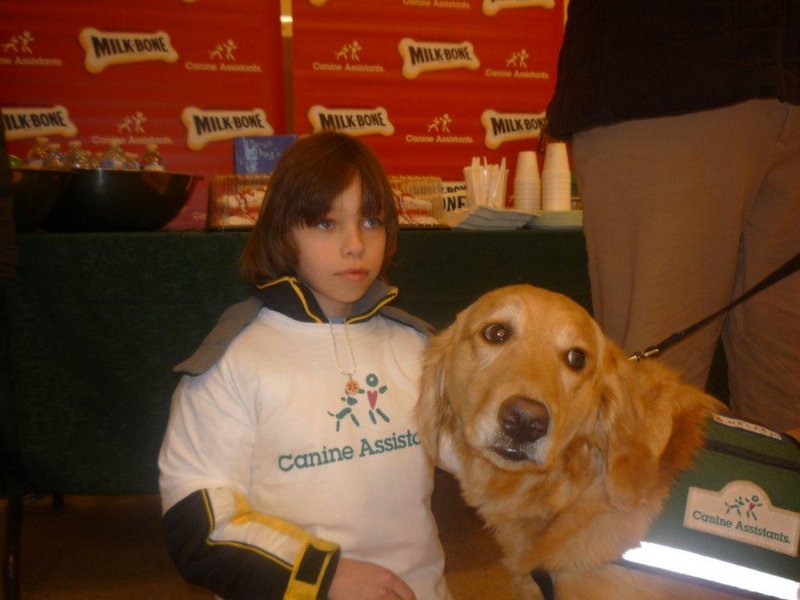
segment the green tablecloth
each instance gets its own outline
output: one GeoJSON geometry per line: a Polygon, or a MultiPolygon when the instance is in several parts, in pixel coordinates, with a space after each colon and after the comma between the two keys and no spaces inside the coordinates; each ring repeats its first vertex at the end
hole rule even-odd
{"type": "MultiPolygon", "coordinates": [[[[22,490],[74,494],[120,494],[157,492],[156,457],[166,423],[171,394],[178,380],[169,368],[192,352],[226,307],[244,297],[247,288],[238,277],[237,262],[246,233],[160,232],[120,234],[31,234],[18,236],[20,260],[17,283],[3,289],[0,337],[0,412],[4,473],[0,474],[0,495],[22,490]]],[[[480,232],[402,230],[398,254],[390,279],[401,291],[396,304],[442,328],[482,292],[511,283],[529,283],[564,293],[588,308],[590,299],[585,243],[580,230],[480,232]]]]}

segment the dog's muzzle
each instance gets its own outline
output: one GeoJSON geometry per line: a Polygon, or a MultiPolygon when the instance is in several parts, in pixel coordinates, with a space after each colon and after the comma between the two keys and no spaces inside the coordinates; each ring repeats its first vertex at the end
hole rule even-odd
{"type": "Polygon", "coordinates": [[[503,401],[498,412],[498,422],[501,433],[493,446],[493,450],[505,459],[513,461],[536,460],[540,444],[536,444],[547,435],[550,423],[549,411],[543,403],[537,400],[522,396],[514,396],[503,401]]]}

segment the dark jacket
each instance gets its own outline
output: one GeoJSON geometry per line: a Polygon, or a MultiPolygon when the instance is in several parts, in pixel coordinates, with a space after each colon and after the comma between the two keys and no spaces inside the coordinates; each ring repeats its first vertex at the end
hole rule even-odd
{"type": "Polygon", "coordinates": [[[732,105],[749,99],[772,98],[800,105],[800,0],[571,0],[559,61],[556,88],[548,109],[548,133],[555,138],[567,139],[576,132],[632,119],[668,116],[732,105]]]}

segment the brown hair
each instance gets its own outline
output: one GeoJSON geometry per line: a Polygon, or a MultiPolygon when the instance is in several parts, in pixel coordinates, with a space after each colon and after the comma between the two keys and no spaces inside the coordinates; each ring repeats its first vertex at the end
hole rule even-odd
{"type": "Polygon", "coordinates": [[[385,274],[391,264],[396,251],[398,220],[391,188],[386,175],[378,159],[365,143],[355,137],[334,131],[324,131],[298,139],[285,151],[270,178],[265,199],[256,223],[248,239],[240,260],[241,273],[248,282],[255,284],[293,274],[298,264],[298,252],[293,240],[292,229],[300,225],[316,225],[329,213],[333,202],[356,178],[360,179],[362,198],[361,212],[364,217],[381,217],[386,228],[386,244],[381,274],[385,274]]]}

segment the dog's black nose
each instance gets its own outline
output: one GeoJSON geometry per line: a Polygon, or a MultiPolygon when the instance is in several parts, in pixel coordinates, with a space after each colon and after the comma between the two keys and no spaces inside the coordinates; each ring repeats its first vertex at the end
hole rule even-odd
{"type": "Polygon", "coordinates": [[[504,401],[500,408],[498,419],[504,433],[516,443],[533,442],[546,435],[549,425],[549,413],[546,407],[542,402],[522,396],[515,396],[504,401]]]}

